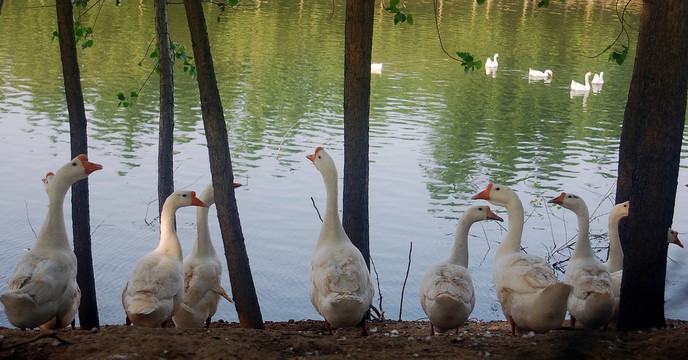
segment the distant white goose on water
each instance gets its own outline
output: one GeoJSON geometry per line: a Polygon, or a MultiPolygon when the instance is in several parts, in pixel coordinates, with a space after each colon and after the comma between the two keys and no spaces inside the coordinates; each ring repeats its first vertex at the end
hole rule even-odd
{"type": "Polygon", "coordinates": [[[553,74],[552,70],[548,69],[544,71],[535,70],[531,68],[529,68],[529,73],[528,75],[530,79],[544,80],[553,76],[553,74]]]}
{"type": "MultiPolygon", "coordinates": [[[[221,285],[222,267],[211,240],[208,222],[208,216],[209,208],[200,206],[196,210],[196,220],[197,232],[195,242],[191,252],[183,259],[184,277],[184,291],[183,302],[180,308],[172,318],[177,328],[194,328],[202,326],[209,327],[212,316],[216,313],[221,296],[232,303],[230,296],[221,285]]],[[[213,186],[209,185],[198,198],[207,205],[211,206],[215,203],[213,186]]],[[[234,183],[235,188],[242,185],[234,183]]]]}
{"type": "Polygon", "coordinates": [[[495,53],[494,56],[494,60],[488,57],[486,60],[485,64],[485,68],[488,68],[493,69],[498,67],[499,66],[497,58],[498,58],[499,54],[495,53]]]}
{"type": "Polygon", "coordinates": [[[184,288],[184,274],[182,262],[182,249],[174,227],[174,217],[177,210],[182,207],[191,206],[208,206],[198,199],[193,191],[175,191],[165,200],[160,217],[160,238],[158,247],[138,260],[122,292],[122,302],[126,315],[126,324],[147,327],[159,327],[176,313],[182,304],[184,288]]]}
{"type": "Polygon", "coordinates": [[[475,293],[471,275],[468,269],[468,236],[471,225],[477,221],[492,220],[504,221],[498,216],[486,205],[480,205],[469,208],[461,217],[457,226],[454,244],[447,258],[430,266],[426,271],[420,283],[419,292],[421,305],[430,322],[430,334],[434,335],[435,331],[442,333],[451,329],[458,329],[467,320],[475,305],[475,293]]]}
{"type": "Polygon", "coordinates": [[[596,256],[591,245],[589,237],[589,214],[587,206],[581,197],[570,193],[562,192],[559,196],[549,201],[572,211],[576,214],[578,221],[578,236],[576,244],[565,272],[566,280],[573,288],[568,300],[568,309],[571,319],[571,326],[575,328],[577,319],[585,328],[594,329],[607,325],[613,314],[614,307],[611,275],[605,266],[596,256]]]}
{"type": "Polygon", "coordinates": [[[604,72],[600,72],[599,74],[594,74],[593,78],[591,82],[592,85],[600,85],[604,84],[604,80],[603,78],[604,72]]]}
{"type": "Polygon", "coordinates": [[[472,197],[472,199],[485,199],[494,205],[506,207],[508,216],[508,230],[495,255],[493,270],[493,280],[496,291],[496,295],[502,307],[503,312],[511,327],[512,334],[516,334],[516,329],[542,332],[561,327],[565,318],[567,307],[567,301],[572,288],[569,284],[558,280],[548,262],[544,258],[521,252],[521,241],[524,222],[524,212],[522,203],[516,193],[507,186],[490,183],[485,190],[472,197]]]}
{"type": "Polygon", "coordinates": [[[381,74],[383,65],[382,63],[371,63],[371,73],[374,74],[381,74]]]}
{"type": "Polygon", "coordinates": [[[95,171],[102,169],[101,165],[87,161],[87,156],[82,154],[76,157],[62,167],[54,174],[48,173],[43,181],[50,200],[48,213],[38,236],[33,246],[19,261],[5,293],[0,296],[0,300],[3,304],[5,313],[10,323],[21,329],[31,329],[39,326],[43,329],[59,329],[74,323],[75,316],[80,302],[80,290],[76,282],[77,262],[76,257],[71,248],[65,224],[63,206],[65,197],[72,184],[85,178],[95,171]]]}
{"type": "Polygon", "coordinates": [[[311,262],[310,275],[310,299],[317,312],[324,317],[329,334],[332,334],[331,327],[340,328],[352,327],[358,324],[362,324],[362,335],[367,335],[365,324],[365,316],[372,304],[374,293],[374,289],[370,274],[363,256],[350,240],[342,226],[338,213],[338,183],[337,171],[334,161],[322,147],[318,147],[313,154],[307,156],[321,173],[325,184],[327,196],[325,214],[316,246],[311,262]]]}
{"type": "Polygon", "coordinates": [[[573,80],[571,82],[571,90],[574,91],[590,91],[591,88],[590,83],[590,76],[594,74],[592,72],[588,72],[585,76],[585,84],[582,84],[577,82],[573,80]]]}

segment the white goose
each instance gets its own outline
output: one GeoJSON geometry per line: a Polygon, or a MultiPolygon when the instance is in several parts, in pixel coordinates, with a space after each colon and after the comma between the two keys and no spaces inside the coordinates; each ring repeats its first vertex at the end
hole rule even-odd
{"type": "Polygon", "coordinates": [[[80,302],[80,290],[76,281],[77,259],[70,246],[64,218],[63,205],[66,194],[72,184],[86,177],[94,171],[102,169],[101,165],[89,162],[84,154],[76,157],[59,169],[54,176],[49,172],[44,180],[45,187],[50,199],[48,214],[34,245],[20,260],[16,266],[14,274],[5,293],[0,296],[0,300],[4,305],[9,322],[21,329],[30,329],[40,326],[45,329],[59,329],[74,323],[74,319],[80,302]]]}
{"type": "Polygon", "coordinates": [[[126,315],[126,324],[147,327],[159,327],[174,315],[181,306],[184,288],[184,275],[182,263],[182,250],[174,226],[174,217],[177,209],[187,206],[208,206],[198,199],[193,191],[175,191],[165,201],[160,218],[160,237],[159,246],[154,250],[138,260],[122,292],[122,302],[126,315]]]}
{"type": "Polygon", "coordinates": [[[535,70],[531,68],[529,68],[529,73],[528,75],[530,79],[538,80],[547,79],[553,76],[553,74],[552,70],[548,69],[547,69],[543,72],[544,71],[535,70]]]}
{"type": "Polygon", "coordinates": [[[353,245],[342,226],[338,213],[338,201],[337,170],[334,162],[330,156],[322,147],[318,147],[313,154],[307,156],[321,173],[325,184],[327,195],[326,209],[320,233],[314,254],[311,260],[310,279],[310,299],[317,312],[324,317],[329,334],[332,334],[331,327],[352,327],[359,323],[363,325],[362,335],[366,335],[365,316],[372,303],[374,293],[374,289],[369,270],[359,249],[353,245]]]}
{"type": "Polygon", "coordinates": [[[505,316],[511,326],[512,334],[515,334],[516,328],[541,332],[561,327],[566,314],[568,297],[571,291],[571,286],[563,282],[559,282],[549,264],[542,258],[534,255],[521,252],[521,240],[524,222],[524,213],[523,206],[516,193],[507,186],[490,183],[487,188],[471,198],[487,200],[495,205],[506,207],[509,221],[507,233],[497,250],[493,270],[493,279],[497,296],[505,316]]]}
{"type": "MultiPolygon", "coordinates": [[[[208,223],[208,208],[200,206],[196,211],[196,220],[197,232],[193,250],[183,259],[184,277],[184,289],[183,302],[180,308],[172,318],[177,328],[192,328],[201,327],[205,322],[205,328],[209,327],[212,317],[217,310],[221,295],[230,302],[233,302],[225,290],[221,285],[222,267],[211,240],[208,223]]],[[[213,186],[209,185],[198,198],[210,207],[215,203],[213,186]]],[[[234,187],[242,186],[235,183],[234,187]]]]}
{"type": "Polygon", "coordinates": [[[592,85],[600,85],[604,84],[604,80],[603,78],[604,72],[600,72],[599,74],[594,74],[593,78],[591,82],[592,85]]]}
{"type": "Polygon", "coordinates": [[[573,288],[568,300],[568,308],[571,319],[571,326],[575,328],[576,319],[586,328],[592,329],[599,328],[607,324],[613,315],[614,306],[611,274],[595,255],[589,240],[589,213],[586,205],[582,198],[573,194],[562,192],[558,197],[548,201],[573,211],[578,219],[578,239],[565,272],[566,280],[573,288]]]}
{"type": "MultiPolygon", "coordinates": [[[[620,290],[623,273],[623,261],[624,255],[621,246],[619,232],[618,228],[620,220],[624,217],[628,216],[630,203],[631,202],[627,201],[613,206],[608,218],[608,226],[610,245],[608,259],[605,265],[611,274],[612,280],[612,287],[614,299],[614,310],[612,318],[612,322],[616,322],[618,317],[620,298],[620,290]]],[[[675,244],[683,248],[683,245],[678,238],[678,234],[673,229],[668,229],[667,236],[667,242],[675,244]]]]}
{"type": "Polygon", "coordinates": [[[383,65],[382,63],[371,63],[371,74],[381,74],[383,65]]]}
{"type": "Polygon", "coordinates": [[[457,226],[455,241],[449,256],[444,260],[430,266],[426,271],[420,283],[419,291],[421,305],[430,322],[430,334],[434,335],[435,331],[442,333],[451,329],[458,329],[467,320],[475,305],[475,295],[471,275],[467,269],[468,263],[468,235],[471,225],[477,221],[492,220],[504,221],[501,217],[497,216],[487,205],[471,207],[462,215],[457,226]]]}
{"type": "Polygon", "coordinates": [[[592,72],[588,72],[585,76],[585,84],[582,84],[577,82],[573,80],[571,82],[571,90],[580,92],[581,91],[586,91],[584,92],[590,91],[591,88],[589,80],[590,76],[594,74],[592,72]]]}
{"type": "Polygon", "coordinates": [[[497,57],[498,59],[499,54],[495,53],[494,56],[494,60],[488,57],[486,60],[485,64],[485,68],[493,69],[498,67],[498,62],[497,57]]]}

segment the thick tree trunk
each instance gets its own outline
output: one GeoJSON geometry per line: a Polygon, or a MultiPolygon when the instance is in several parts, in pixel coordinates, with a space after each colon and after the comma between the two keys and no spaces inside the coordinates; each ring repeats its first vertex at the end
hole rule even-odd
{"type": "Polygon", "coordinates": [[[241,327],[264,329],[264,325],[253,281],[240,223],[233,184],[233,174],[228,142],[228,135],[214,69],[201,0],[184,0],[194,53],[201,102],[202,114],[208,147],[210,166],[218,216],[224,245],[233,295],[241,327]]]}
{"type": "Polygon", "coordinates": [[[159,65],[160,93],[159,142],[158,151],[158,194],[159,214],[161,213],[163,204],[169,195],[174,191],[173,168],[174,101],[174,90],[173,67],[170,50],[170,38],[168,28],[167,5],[167,0],[154,0],[155,16],[155,20],[158,50],[159,65]]]}
{"type": "MultiPolygon", "coordinates": [[[[71,159],[80,154],[87,154],[87,122],[85,113],[74,33],[73,13],[72,2],[68,0],[57,0],[56,4],[61,58],[70,125],[71,159]]],[[[81,299],[79,311],[80,328],[90,329],[99,327],[98,313],[91,247],[90,226],[89,192],[88,178],[75,183],[72,187],[72,214],[74,251],[78,260],[77,282],[81,290],[81,299]]]]}
{"type": "Polygon", "coordinates": [[[369,231],[369,121],[371,64],[374,6],[375,1],[363,0],[346,0],[345,40],[344,91],[344,161],[343,202],[343,227],[354,244],[362,253],[370,268],[369,231]]]}
{"type": "Polygon", "coordinates": [[[628,219],[622,226],[622,245],[625,256],[621,295],[619,329],[628,329],[665,326],[664,311],[664,294],[667,248],[666,233],[672,222],[673,217],[681,148],[685,117],[688,74],[688,2],[681,0],[646,0],[643,5],[635,63],[624,119],[619,152],[619,175],[616,198],[617,203],[630,199],[630,211],[628,219]]]}

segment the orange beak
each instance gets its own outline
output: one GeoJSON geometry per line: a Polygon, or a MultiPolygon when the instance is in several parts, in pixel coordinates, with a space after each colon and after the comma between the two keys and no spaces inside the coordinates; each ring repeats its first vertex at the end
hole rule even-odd
{"type": "Polygon", "coordinates": [[[477,199],[490,200],[490,191],[493,185],[493,183],[489,183],[486,189],[482,191],[476,195],[473,196],[472,199],[477,199]]]}
{"type": "Polygon", "coordinates": [[[558,205],[562,205],[566,194],[565,192],[562,192],[559,196],[555,198],[548,201],[548,203],[554,203],[558,205]]]}
{"type": "Polygon", "coordinates": [[[242,186],[242,184],[238,183],[233,183],[234,188],[236,188],[242,186]]]}
{"type": "Polygon", "coordinates": [[[680,241],[678,237],[678,235],[676,235],[676,238],[673,243],[681,247],[682,248],[684,247],[682,243],[680,241]]]}
{"type": "Polygon", "coordinates": [[[314,162],[315,158],[320,150],[323,150],[323,147],[317,147],[314,153],[306,156],[310,161],[314,162]]]}
{"type": "Polygon", "coordinates": [[[81,154],[77,157],[81,160],[85,170],[85,173],[88,175],[94,172],[103,168],[102,165],[95,163],[89,162],[86,155],[85,154],[81,154]]]}
{"type": "Polygon", "coordinates": [[[490,219],[499,221],[503,221],[503,218],[502,218],[497,215],[491,210],[489,206],[486,206],[486,208],[487,218],[490,219]]]}
{"type": "Polygon", "coordinates": [[[198,198],[196,197],[196,193],[193,191],[189,192],[191,193],[192,200],[191,205],[196,206],[207,207],[205,208],[209,207],[208,205],[198,198]]]}

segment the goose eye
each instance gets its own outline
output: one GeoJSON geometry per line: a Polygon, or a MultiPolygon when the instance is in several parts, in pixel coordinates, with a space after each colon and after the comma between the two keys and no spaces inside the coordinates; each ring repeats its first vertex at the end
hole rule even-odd
{"type": "Polygon", "coordinates": [[[483,211],[483,208],[481,207],[477,209],[480,211],[483,211]]]}
{"type": "Polygon", "coordinates": [[[496,191],[499,191],[500,189],[500,187],[495,188],[496,191]]]}
{"type": "Polygon", "coordinates": [[[182,197],[186,197],[187,195],[186,194],[182,194],[182,197]]]}
{"type": "Polygon", "coordinates": [[[72,166],[77,166],[77,164],[78,163],[74,162],[73,161],[72,166]]]}

